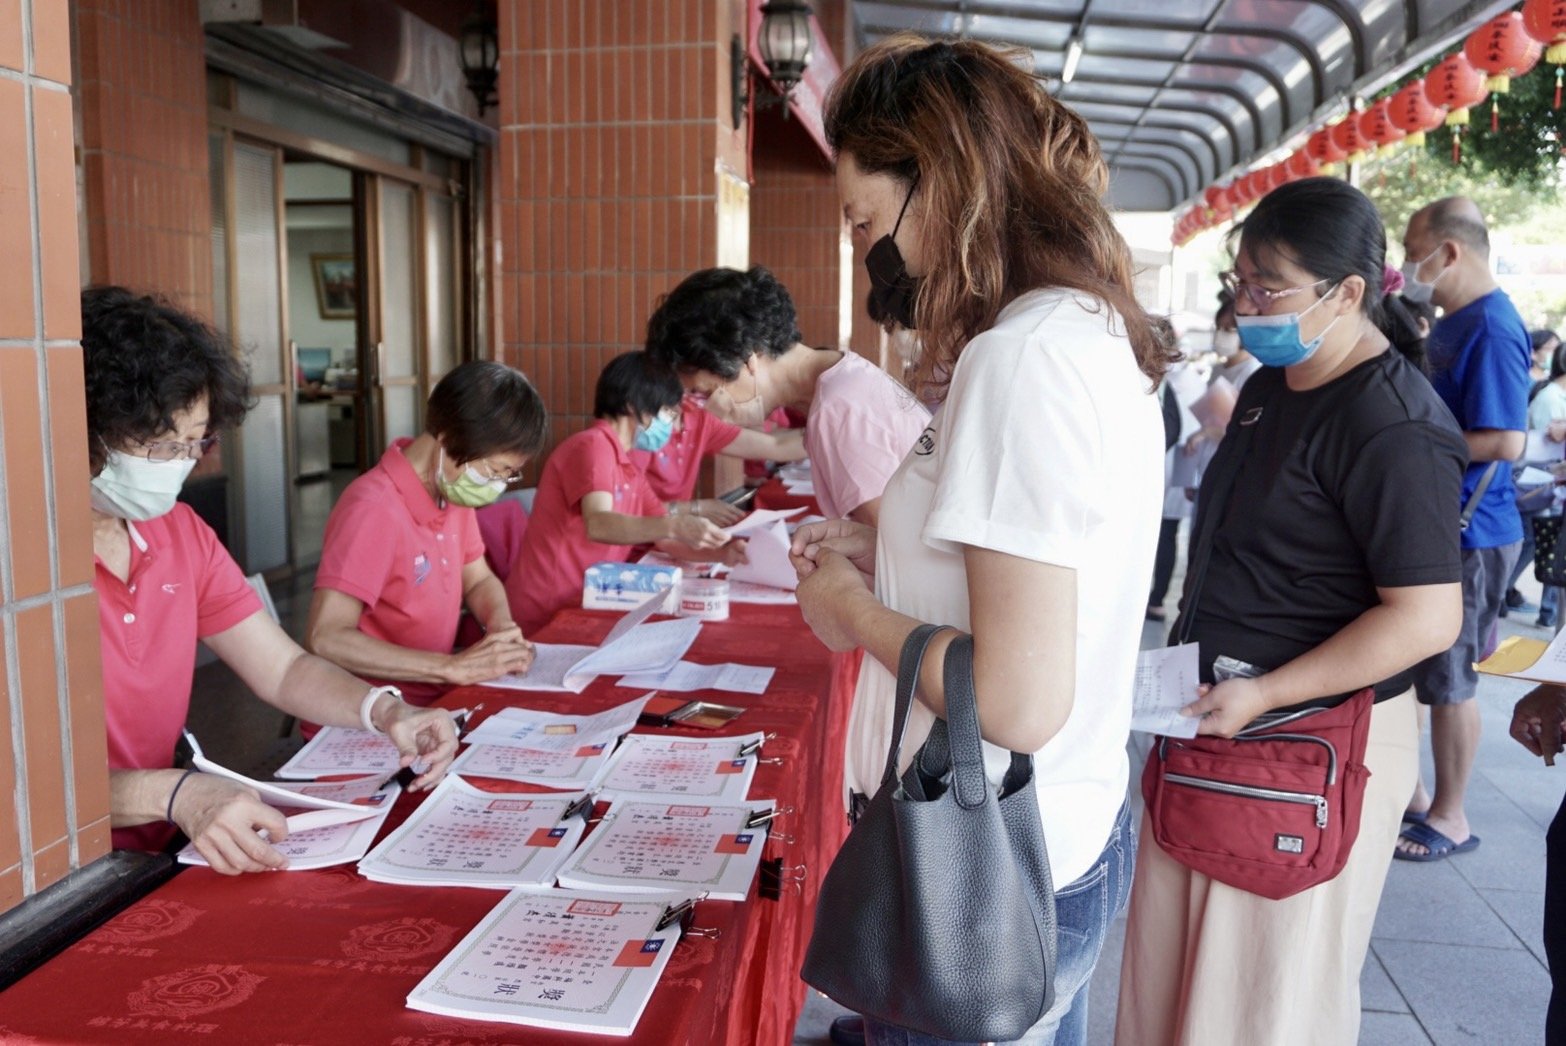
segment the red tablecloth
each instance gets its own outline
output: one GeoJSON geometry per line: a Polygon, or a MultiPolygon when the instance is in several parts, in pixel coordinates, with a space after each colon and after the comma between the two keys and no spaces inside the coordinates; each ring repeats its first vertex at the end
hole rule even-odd
{"type": "Polygon", "coordinates": [[[814,496],[789,493],[784,484],[777,476],[772,476],[758,488],[754,501],[755,509],[784,510],[802,507],[806,509],[809,514],[822,515],[819,504],[814,496]]]}
{"type": "MultiPolygon", "coordinates": [[[[405,1009],[405,995],[504,894],[497,890],[392,886],[366,881],[348,865],[326,870],[223,878],[205,869],[187,870],[0,995],[0,1042],[281,1044],[431,1046],[592,1041],[583,1036],[441,1017],[405,1009]]],[[[794,838],[770,842],[767,854],[807,869],[806,883],[775,901],[752,895],[743,903],[703,902],[694,925],[721,929],[721,938],[681,940],[631,1042],[649,1044],[787,1044],[805,994],[798,973],[820,879],[847,830],[842,808],[842,743],[858,658],[830,655],[809,636],[795,607],[736,606],[731,621],[706,624],[689,658],[778,666],[765,696],[694,693],[748,710],[719,733],[776,732],[762,754],[784,762],[759,765],[750,793],[796,809],[779,820],[776,833],[794,838]]],[[[530,693],[472,688],[446,696],[452,706],[483,700],[486,714],[510,704],[550,710],[596,711],[638,696],[601,678],[582,695],[530,693]]],[[[568,610],[537,637],[550,642],[593,643],[608,630],[614,615],[568,610]]],[[[405,798],[389,818],[388,829],[407,816],[415,801],[405,798]]]]}

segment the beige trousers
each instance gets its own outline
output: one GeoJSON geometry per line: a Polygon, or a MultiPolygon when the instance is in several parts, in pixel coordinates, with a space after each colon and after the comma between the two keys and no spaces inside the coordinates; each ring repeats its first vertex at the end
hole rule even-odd
{"type": "Polygon", "coordinates": [[[1283,900],[1270,900],[1215,881],[1174,861],[1154,841],[1143,816],[1120,984],[1116,1045],[1126,1046],[1355,1046],[1360,1022],[1359,977],[1404,810],[1415,785],[1418,763],[1418,735],[1412,691],[1373,706],[1365,763],[1371,774],[1366,790],[1360,832],[1343,871],[1332,880],[1283,900]]]}

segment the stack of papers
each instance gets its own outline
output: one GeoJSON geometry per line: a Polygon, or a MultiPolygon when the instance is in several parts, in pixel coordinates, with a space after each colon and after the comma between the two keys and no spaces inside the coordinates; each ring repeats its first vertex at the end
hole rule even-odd
{"type": "Polygon", "coordinates": [[[468,734],[469,747],[451,766],[452,771],[474,776],[496,777],[567,789],[588,788],[602,772],[619,738],[633,728],[652,693],[595,715],[566,715],[516,708],[501,709],[468,734]]]}
{"type": "Polygon", "coordinates": [[[308,785],[292,781],[261,782],[207,760],[193,735],[186,731],[184,735],[193,752],[192,764],[197,770],[225,778],[255,790],[263,801],[287,813],[286,821],[290,833],[327,826],[345,824],[369,819],[381,814],[380,801],[371,802],[369,797],[379,792],[388,781],[384,778],[373,776],[347,781],[308,785]]]}
{"type": "Polygon", "coordinates": [[[606,799],[643,798],[737,802],[745,798],[755,771],[757,754],[765,735],[754,733],[733,737],[705,739],[630,734],[615,753],[599,783],[599,797],[606,799]]]}
{"type": "Polygon", "coordinates": [[[596,830],[562,867],[557,880],[564,887],[644,893],[672,893],[678,896],[702,895],[711,900],[741,901],[746,899],[767,839],[766,822],[776,806],[770,799],[738,804],[676,804],[624,801],[615,803],[596,830]]]}
{"type": "Polygon", "coordinates": [[[733,663],[710,665],[681,661],[665,672],[639,673],[622,677],[616,683],[618,687],[684,692],[708,689],[751,694],[763,694],[775,673],[775,668],[743,665],[733,663]]]}
{"type": "Polygon", "coordinates": [[[401,827],[394,831],[358,863],[360,873],[372,880],[390,883],[511,889],[519,886],[546,887],[553,883],[558,870],[582,836],[589,804],[581,793],[502,794],[480,791],[456,775],[448,775],[401,827]]]}
{"type": "Polygon", "coordinates": [[[1179,710],[1197,700],[1199,680],[1199,644],[1189,643],[1176,646],[1139,651],[1134,684],[1132,730],[1183,738],[1195,738],[1200,718],[1181,716],[1179,710]]]}
{"type": "Polygon", "coordinates": [[[603,894],[556,891],[540,894],[517,890],[505,897],[407,996],[408,1008],[442,1015],[622,1037],[631,1035],[681,935],[681,925],[664,900],[637,900],[603,894]]]}
{"type": "Polygon", "coordinates": [[[701,622],[694,618],[681,618],[651,623],[647,619],[659,611],[669,593],[665,590],[655,594],[634,610],[626,613],[598,647],[564,644],[535,643],[536,659],[526,674],[507,675],[491,680],[483,685],[511,689],[581,693],[598,675],[669,669],[683,657],[699,634],[701,622]]]}
{"type": "Polygon", "coordinates": [[[312,780],[325,776],[344,774],[383,775],[395,774],[400,768],[400,755],[394,743],[384,734],[349,728],[328,726],[320,729],[317,735],[276,772],[279,778],[312,780]]]}
{"type": "MultiPolygon", "coordinates": [[[[297,793],[310,799],[347,803],[357,808],[354,820],[295,831],[291,828],[287,838],[272,844],[289,862],[284,871],[298,871],[316,869],[357,861],[365,855],[402,791],[397,784],[373,776],[345,782],[319,782],[298,785],[297,793]]],[[[176,856],[180,864],[205,867],[209,864],[191,843],[176,856]]],[[[301,812],[289,817],[290,824],[303,823],[301,812]]]]}

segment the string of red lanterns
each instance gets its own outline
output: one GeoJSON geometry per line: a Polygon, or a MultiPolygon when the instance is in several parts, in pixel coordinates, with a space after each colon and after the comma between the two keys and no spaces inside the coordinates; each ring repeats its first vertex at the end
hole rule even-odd
{"type": "Polygon", "coordinates": [[[1499,131],[1499,95],[1508,93],[1511,79],[1529,73],[1542,60],[1555,66],[1555,109],[1562,105],[1562,81],[1566,74],[1566,0],[1527,0],[1519,11],[1503,13],[1478,27],[1457,51],[1444,57],[1424,78],[1408,82],[1391,95],[1312,132],[1303,145],[1282,161],[1235,176],[1228,184],[1207,186],[1197,203],[1177,216],[1170,240],[1179,247],[1207,230],[1231,221],[1236,213],[1287,182],[1321,174],[1332,175],[1340,162],[1359,163],[1371,152],[1384,157],[1401,145],[1423,147],[1426,133],[1445,124],[1453,129],[1453,164],[1461,162],[1461,135],[1471,121],[1470,109],[1491,98],[1490,130],[1499,131]]]}

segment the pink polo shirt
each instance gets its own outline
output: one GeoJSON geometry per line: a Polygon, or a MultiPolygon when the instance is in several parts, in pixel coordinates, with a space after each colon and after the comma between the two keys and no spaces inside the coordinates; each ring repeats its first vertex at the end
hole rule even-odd
{"type": "MultiPolygon", "coordinates": [[[[173,753],[189,709],[197,640],[226,631],[262,609],[263,605],[213,531],[186,504],[180,503],[170,512],[153,520],[130,524],[131,547],[128,581],[121,581],[98,560],[93,583],[98,598],[108,762],[111,770],[167,769],[173,765],[173,753]]],[[[112,831],[113,846],[122,849],[160,849],[173,837],[171,826],[154,823],[112,831]]]]}
{"type": "Polygon", "coordinates": [[[738,438],[742,430],[685,399],[681,405],[681,428],[671,436],[669,443],[658,452],[630,451],[630,459],[644,469],[650,486],[656,495],[665,502],[690,500],[693,496],[704,458],[722,451],[738,438]]]}
{"type": "Polygon", "coordinates": [[[635,516],[665,516],[665,504],[650,487],[642,468],[632,461],[608,422],[602,420],[565,440],[552,451],[545,465],[520,553],[505,583],[513,615],[526,634],[545,625],[559,610],[580,604],[585,569],[597,562],[628,560],[632,546],[600,544],[588,538],[580,505],[584,496],[600,490],[612,493],[614,512],[635,516]]]}
{"type": "Polygon", "coordinates": [[[930,414],[902,384],[858,354],[848,350],[840,361],[820,375],[806,422],[805,445],[811,462],[813,490],[824,515],[830,518],[844,517],[870,500],[881,497],[887,484],[930,421],[930,414]]]}
{"type": "MultiPolygon", "coordinates": [[[[328,518],[314,587],[341,592],[365,604],[357,626],[364,634],[404,648],[451,653],[462,611],[462,568],[483,556],[484,546],[473,509],[454,505],[439,508],[403,453],[412,439],[394,440],[375,467],[354,480],[344,491],[328,518]]],[[[397,685],[411,704],[428,704],[448,689],[438,684],[376,680],[397,685]]]]}

